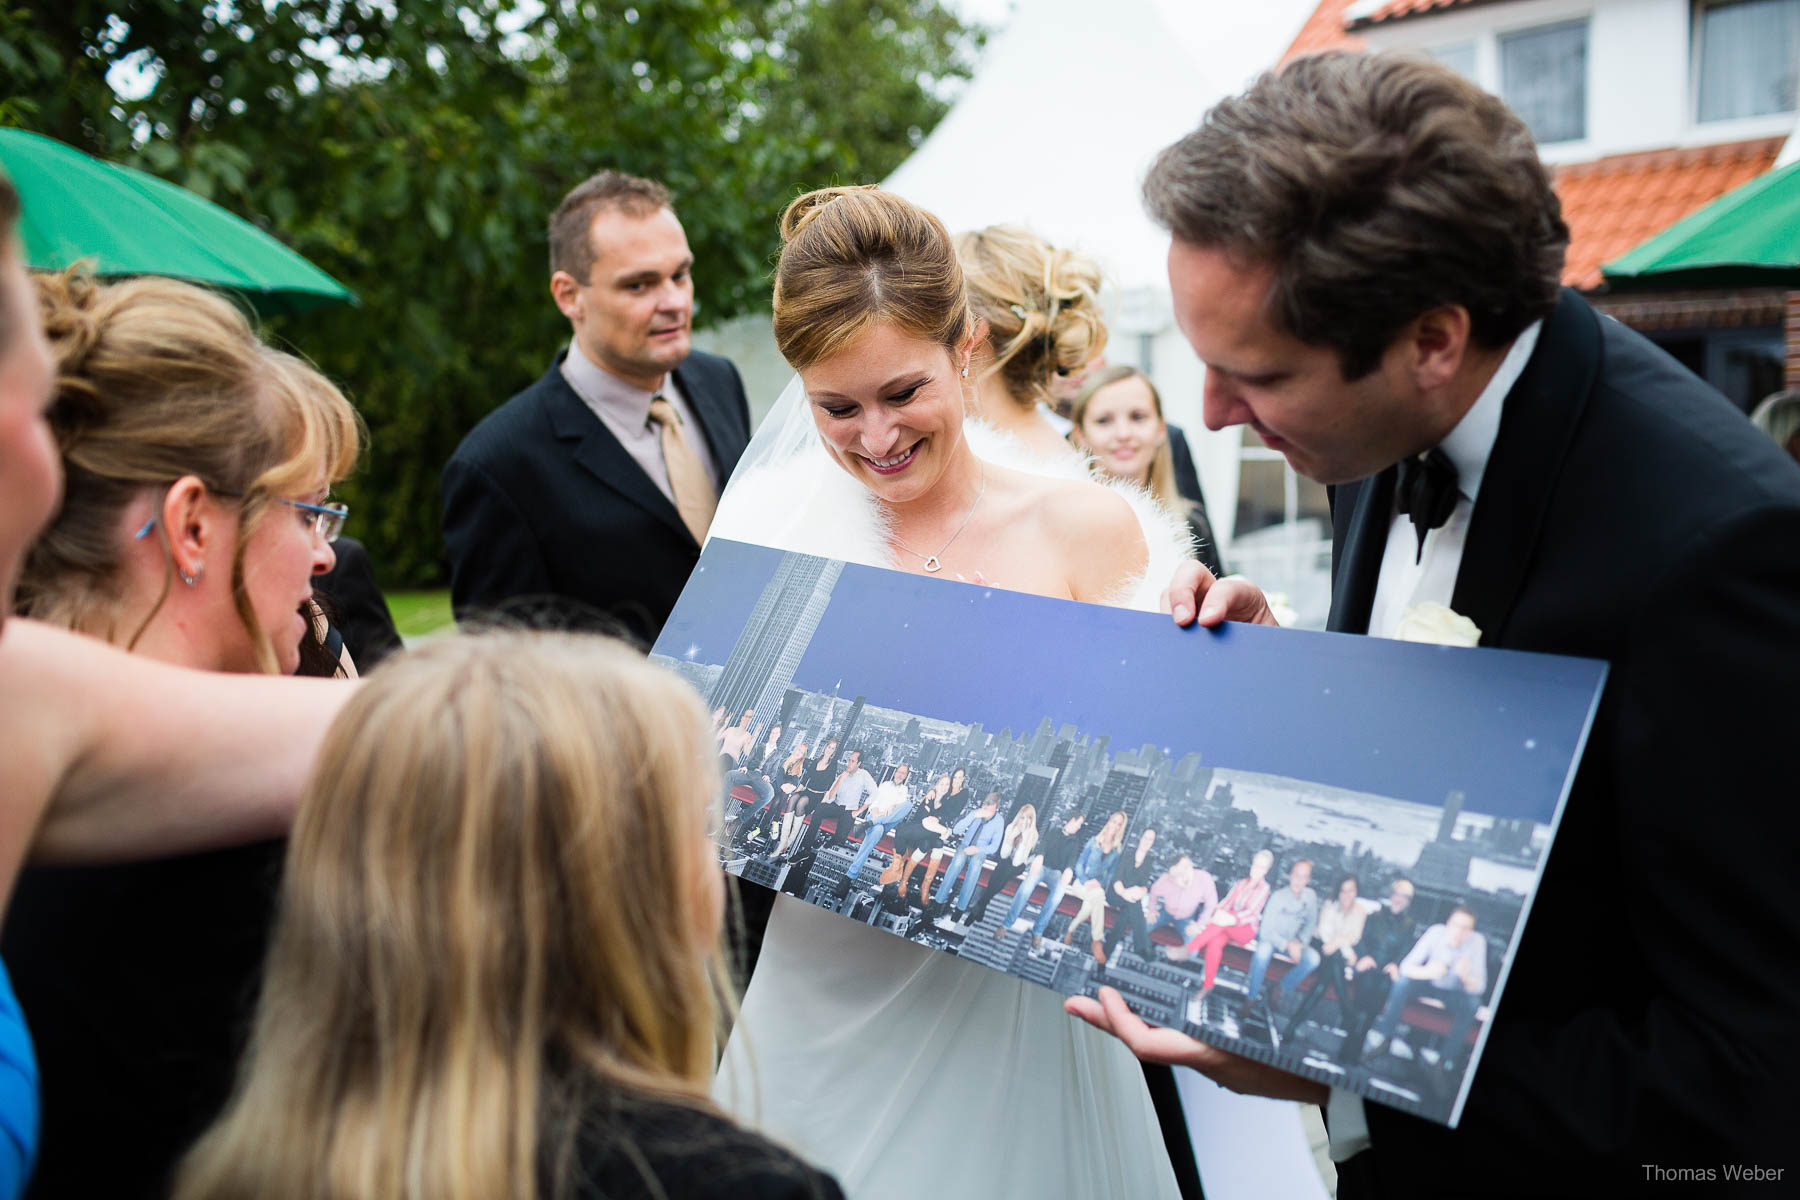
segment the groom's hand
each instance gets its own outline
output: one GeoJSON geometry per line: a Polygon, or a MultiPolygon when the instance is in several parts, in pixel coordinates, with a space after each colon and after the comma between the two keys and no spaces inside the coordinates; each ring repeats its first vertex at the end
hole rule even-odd
{"type": "Polygon", "coordinates": [[[1171,613],[1177,625],[1185,626],[1197,620],[1201,626],[1212,627],[1228,620],[1274,626],[1279,626],[1262,591],[1249,581],[1233,577],[1217,580],[1206,567],[1194,561],[1184,561],[1178,567],[1162,597],[1162,609],[1171,613]]]}
{"type": "Polygon", "coordinates": [[[1191,1067],[1232,1092],[1323,1105],[1329,1100],[1329,1089],[1324,1085],[1205,1044],[1172,1029],[1152,1027],[1133,1014],[1115,989],[1103,986],[1098,1001],[1085,997],[1069,997],[1065,1002],[1065,1010],[1120,1038],[1141,1061],[1191,1067]]]}

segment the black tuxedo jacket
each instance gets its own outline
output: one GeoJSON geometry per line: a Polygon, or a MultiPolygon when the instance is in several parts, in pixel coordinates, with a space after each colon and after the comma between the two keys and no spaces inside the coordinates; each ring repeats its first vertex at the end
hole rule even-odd
{"type": "Polygon", "coordinates": [[[314,580],[315,592],[323,594],[329,606],[327,614],[331,624],[339,630],[360,674],[367,673],[391,654],[403,648],[403,641],[394,624],[385,600],[376,582],[366,548],[357,539],[341,536],[333,543],[336,560],[332,570],[314,580]]]}
{"type": "MultiPolygon", "coordinates": [[[[1786,1165],[1785,1180],[1800,1174],[1793,1132],[1800,1019],[1800,899],[1792,812],[1800,762],[1800,469],[1720,396],[1635,333],[1565,292],[1506,406],[1471,519],[1452,606],[1480,626],[1484,645],[1598,657],[1612,664],[1604,697],[1459,1128],[1453,1132],[1373,1103],[1366,1105],[1373,1148],[1341,1166],[1340,1196],[1608,1195],[1656,1187],[1645,1166],[1710,1168],[1725,1192],[1724,1163],[1786,1165]]],[[[1333,630],[1365,633],[1391,513],[1395,470],[1335,490],[1333,630]]]]}
{"type": "MultiPolygon", "coordinates": [[[[560,355],[541,379],[485,417],[464,439],[443,472],[444,533],[450,561],[452,602],[459,619],[484,612],[532,610],[562,627],[619,627],[648,644],[655,640],[696,562],[700,549],[674,506],[564,379],[560,355]]],[[[749,441],[749,409],[741,380],[730,360],[696,351],[673,373],[711,449],[721,481],[728,477],[749,441]]]]}

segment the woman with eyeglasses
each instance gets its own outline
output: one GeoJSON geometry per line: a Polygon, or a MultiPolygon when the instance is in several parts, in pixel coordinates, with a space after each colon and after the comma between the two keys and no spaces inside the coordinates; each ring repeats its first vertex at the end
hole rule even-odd
{"type": "Polygon", "coordinates": [[[39,303],[58,372],[49,417],[60,446],[67,481],[62,508],[27,556],[16,607],[23,614],[103,638],[128,650],[203,669],[290,674],[296,669],[312,615],[312,580],[334,563],[331,546],[347,511],[325,497],[354,461],[358,437],[354,413],[336,389],[305,363],[266,347],[228,301],[191,285],[155,277],[108,285],[73,273],[38,278],[39,303]]]}
{"type": "MultiPolygon", "coordinates": [[[[355,415],[339,391],[305,362],[266,347],[230,302],[188,284],[149,278],[109,285],[72,273],[37,279],[38,301],[53,356],[54,393],[47,413],[67,481],[61,509],[27,554],[15,605],[19,614],[93,636],[139,656],[214,672],[292,674],[351,674],[348,657],[327,648],[328,629],[312,599],[312,579],[330,568],[345,509],[327,496],[355,461],[359,437],[355,415]]],[[[43,1195],[163,1196],[173,1164],[226,1101],[266,942],[286,839],[279,838],[152,862],[26,870],[12,899],[0,947],[33,1028],[43,1075],[45,1125],[35,1186],[43,1195]],[[95,1130],[107,1130],[105,1154],[93,1153],[95,1130]]]]}

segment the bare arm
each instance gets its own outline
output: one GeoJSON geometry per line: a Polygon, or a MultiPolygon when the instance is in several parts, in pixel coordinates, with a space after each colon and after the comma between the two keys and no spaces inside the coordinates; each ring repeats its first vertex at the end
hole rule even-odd
{"type": "Polygon", "coordinates": [[[288,826],[324,731],[355,686],[341,681],[190,671],[128,654],[93,639],[16,618],[7,622],[0,640],[0,746],[0,792],[8,797],[0,827],[0,866],[8,883],[24,857],[47,862],[96,862],[153,857],[243,842],[282,833],[288,826]]]}
{"type": "Polygon", "coordinates": [[[1203,1073],[1231,1091],[1323,1105],[1330,1091],[1326,1086],[1197,1041],[1173,1029],[1151,1027],[1130,1011],[1116,989],[1102,986],[1097,999],[1073,996],[1065,1001],[1064,1010],[1120,1038],[1142,1061],[1187,1066],[1203,1073]]]}
{"type": "Polygon", "coordinates": [[[1131,582],[1141,577],[1148,562],[1148,550],[1140,524],[1126,501],[1111,490],[1094,483],[1083,481],[1056,490],[1046,510],[1052,532],[1068,554],[1071,597],[1087,603],[1114,603],[1131,582]]]}

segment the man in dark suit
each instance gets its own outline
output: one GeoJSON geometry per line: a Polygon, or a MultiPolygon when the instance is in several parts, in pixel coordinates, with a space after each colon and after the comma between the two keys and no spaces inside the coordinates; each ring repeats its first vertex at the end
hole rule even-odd
{"type": "Polygon", "coordinates": [[[652,181],[604,170],[569,193],[550,220],[551,295],[572,326],[573,338],[542,378],[488,415],[468,434],[443,471],[444,530],[451,566],[453,604],[459,618],[480,612],[548,609],[553,622],[622,630],[647,643],[654,641],[694,565],[720,491],[749,439],[749,411],[741,379],[729,360],[690,349],[693,256],[665,188],[652,181]]]}
{"type": "MultiPolygon", "coordinates": [[[[1165,152],[1145,185],[1151,208],[1174,235],[1169,262],[1177,321],[1207,366],[1205,413],[1210,427],[1249,423],[1300,472],[1334,487],[1334,630],[1390,636],[1407,609],[1435,600],[1473,620],[1483,645],[1605,658],[1611,675],[1458,1129],[1450,1130],[1142,1024],[1112,995],[1070,1008],[1122,1035],[1141,1056],[1195,1066],[1231,1089],[1325,1104],[1342,1196],[1617,1195],[1708,1169],[1716,1190],[1735,1191],[1729,1165],[1795,1174],[1791,1101],[1800,1035],[1800,908],[1792,889],[1793,736],[1800,665],[1800,473],[1722,398],[1653,346],[1557,286],[1568,230],[1527,131],[1503,104],[1439,65],[1416,59],[1339,54],[1299,60],[1214,109],[1196,132],[1165,152]]],[[[1177,621],[1264,618],[1258,596],[1187,567],[1170,588],[1177,621]]]]}

